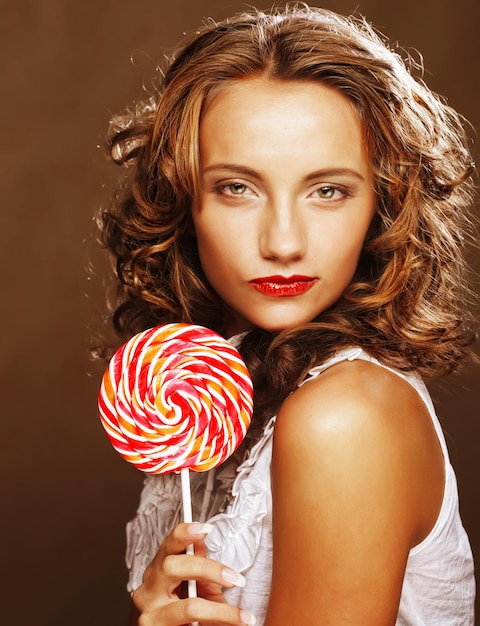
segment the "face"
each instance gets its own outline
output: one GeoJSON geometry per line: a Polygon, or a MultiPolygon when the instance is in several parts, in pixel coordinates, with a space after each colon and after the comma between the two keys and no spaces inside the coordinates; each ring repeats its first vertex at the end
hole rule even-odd
{"type": "Polygon", "coordinates": [[[257,327],[274,331],[292,328],[311,321],[338,300],[354,275],[365,236],[374,212],[375,195],[370,161],[363,145],[361,125],[354,108],[342,94],[319,83],[255,78],[233,82],[212,101],[204,113],[200,125],[201,190],[193,208],[193,217],[201,263],[208,280],[226,305],[229,317],[227,331],[233,334],[257,327]]]}

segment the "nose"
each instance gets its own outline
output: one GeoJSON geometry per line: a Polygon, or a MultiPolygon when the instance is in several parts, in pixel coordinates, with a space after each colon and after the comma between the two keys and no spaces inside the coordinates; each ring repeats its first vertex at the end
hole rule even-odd
{"type": "Polygon", "coordinates": [[[274,260],[286,263],[301,259],[305,255],[307,244],[307,233],[301,215],[292,202],[283,202],[277,201],[269,204],[264,213],[259,239],[260,253],[265,259],[274,260]]]}

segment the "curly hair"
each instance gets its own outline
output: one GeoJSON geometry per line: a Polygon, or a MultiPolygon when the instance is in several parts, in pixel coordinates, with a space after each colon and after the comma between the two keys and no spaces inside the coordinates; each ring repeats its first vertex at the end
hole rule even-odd
{"type": "Polygon", "coordinates": [[[199,186],[199,126],[204,110],[230,81],[263,75],[279,81],[318,81],[339,91],[352,102],[359,116],[375,177],[376,209],[353,280],[336,304],[303,327],[278,333],[256,329],[246,334],[240,348],[254,380],[258,415],[271,415],[311,368],[344,345],[359,345],[383,362],[404,370],[415,369],[424,376],[442,375],[458,369],[467,360],[474,337],[473,317],[465,306],[468,292],[463,248],[471,226],[468,214],[473,192],[473,165],[461,117],[413,75],[410,61],[391,49],[363,18],[346,17],[304,5],[291,5],[269,12],[251,11],[219,23],[209,21],[179,47],[149,101],[113,119],[108,140],[109,153],[115,162],[128,168],[108,211],[102,216],[103,242],[115,258],[118,289],[113,318],[115,329],[124,337],[153,325],[182,320],[224,332],[224,306],[205,278],[199,261],[191,218],[191,206],[199,186]]]}

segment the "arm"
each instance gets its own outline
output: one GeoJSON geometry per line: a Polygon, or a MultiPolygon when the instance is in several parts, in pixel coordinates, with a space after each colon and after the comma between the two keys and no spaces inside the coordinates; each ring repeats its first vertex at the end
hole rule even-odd
{"type": "Polygon", "coordinates": [[[371,626],[391,626],[395,624],[404,573],[409,550],[426,536],[434,524],[441,505],[444,480],[441,450],[426,407],[411,386],[396,375],[370,363],[358,361],[339,364],[303,386],[286,401],[279,414],[275,431],[272,467],[274,558],[271,596],[265,626],[281,626],[294,623],[326,626],[367,624],[371,626]]]}

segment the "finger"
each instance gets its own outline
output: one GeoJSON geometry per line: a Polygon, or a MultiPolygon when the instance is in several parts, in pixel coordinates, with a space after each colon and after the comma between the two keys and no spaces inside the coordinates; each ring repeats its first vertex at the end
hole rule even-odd
{"type": "Polygon", "coordinates": [[[169,554],[162,560],[154,561],[145,569],[143,583],[133,594],[134,603],[141,611],[150,611],[163,605],[169,600],[178,598],[177,589],[183,580],[196,580],[205,585],[215,585],[228,588],[235,586],[244,587],[245,579],[242,575],[218,562],[207,558],[182,554],[169,554]]]}
{"type": "Polygon", "coordinates": [[[162,545],[161,549],[165,555],[170,554],[179,554],[185,551],[188,545],[202,541],[205,538],[212,528],[211,524],[203,524],[194,522],[196,523],[183,523],[176,526],[165,539],[162,545]]]}
{"type": "Polygon", "coordinates": [[[182,555],[171,555],[166,557],[163,563],[163,572],[166,578],[169,578],[176,587],[183,580],[195,580],[205,583],[214,583],[224,587],[230,588],[235,586],[244,587],[246,582],[244,577],[239,573],[214,560],[198,556],[182,555]]]}
{"type": "Polygon", "coordinates": [[[204,540],[212,525],[195,523],[184,524],[176,526],[169,534],[154,559],[146,569],[143,578],[143,583],[136,591],[133,599],[136,606],[144,613],[151,611],[163,606],[167,603],[185,596],[180,592],[182,582],[188,580],[197,580],[200,584],[200,589],[204,590],[204,597],[210,599],[223,599],[222,592],[222,587],[242,586],[246,583],[244,578],[236,572],[204,557],[185,554],[185,547],[193,542],[197,551],[203,555],[205,551],[204,540]]]}
{"type": "Polygon", "coordinates": [[[148,614],[142,615],[141,622],[142,626],[175,626],[197,622],[237,626],[252,625],[256,623],[255,617],[249,612],[227,604],[220,604],[208,601],[201,598],[187,598],[189,599],[180,600],[173,602],[148,614]]]}
{"type": "Polygon", "coordinates": [[[204,540],[202,538],[200,541],[195,543],[195,554],[196,556],[205,557],[207,556],[207,552],[204,540]]]}

